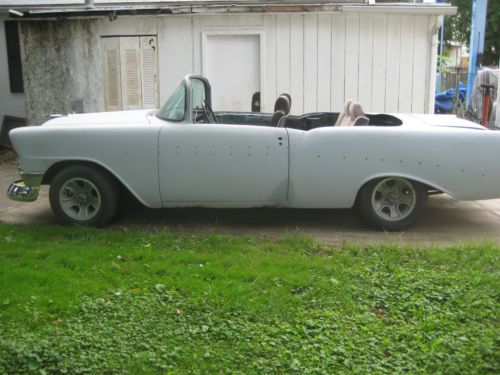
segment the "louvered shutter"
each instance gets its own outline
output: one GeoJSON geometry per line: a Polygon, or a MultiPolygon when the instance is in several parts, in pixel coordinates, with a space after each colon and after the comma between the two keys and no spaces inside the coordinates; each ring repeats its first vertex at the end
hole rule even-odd
{"type": "Polygon", "coordinates": [[[120,57],[120,45],[119,38],[102,38],[103,69],[105,96],[105,111],[112,111],[121,110],[122,108],[121,98],[122,98],[121,92],[120,57]]]}
{"type": "Polygon", "coordinates": [[[142,99],[141,90],[142,86],[140,57],[141,55],[140,51],[139,38],[135,37],[120,37],[120,51],[121,73],[122,95],[122,106],[123,110],[142,109],[142,99]]]}
{"type": "Polygon", "coordinates": [[[158,108],[158,69],[157,58],[156,37],[150,36],[140,37],[141,56],[142,76],[142,104],[144,109],[149,109],[158,108]]]}

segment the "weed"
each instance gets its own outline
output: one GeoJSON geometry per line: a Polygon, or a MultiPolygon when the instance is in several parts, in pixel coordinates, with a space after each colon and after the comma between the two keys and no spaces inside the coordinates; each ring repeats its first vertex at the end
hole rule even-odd
{"type": "Polygon", "coordinates": [[[494,373],[499,371],[498,323],[499,249],[494,243],[445,248],[408,249],[386,246],[328,248],[303,237],[290,236],[278,241],[248,237],[173,235],[166,231],[104,230],[72,228],[0,225],[0,373],[326,373],[494,373]]]}

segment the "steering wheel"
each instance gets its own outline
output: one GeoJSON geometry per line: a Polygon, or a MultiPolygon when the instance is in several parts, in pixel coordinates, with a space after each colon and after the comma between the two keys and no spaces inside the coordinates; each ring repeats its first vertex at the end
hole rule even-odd
{"type": "Polygon", "coordinates": [[[210,123],[217,124],[217,120],[215,115],[211,107],[206,100],[203,100],[202,103],[202,107],[206,123],[210,123]]]}

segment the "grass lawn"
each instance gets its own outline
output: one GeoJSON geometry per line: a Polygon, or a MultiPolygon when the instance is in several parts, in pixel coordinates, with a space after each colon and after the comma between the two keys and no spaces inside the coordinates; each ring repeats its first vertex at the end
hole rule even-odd
{"type": "Polygon", "coordinates": [[[278,241],[251,237],[232,237],[217,235],[173,235],[165,231],[153,231],[17,226],[0,223],[0,373],[234,373],[251,374],[274,373],[453,373],[457,374],[496,373],[500,372],[499,305],[500,288],[499,267],[500,249],[494,244],[469,245],[444,249],[415,249],[386,246],[332,248],[318,245],[306,238],[291,236],[278,241]]]}

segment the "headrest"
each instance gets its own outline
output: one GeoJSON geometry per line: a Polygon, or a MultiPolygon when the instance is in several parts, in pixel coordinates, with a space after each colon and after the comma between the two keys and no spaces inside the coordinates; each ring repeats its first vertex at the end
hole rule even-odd
{"type": "Polygon", "coordinates": [[[275,103],[274,110],[274,112],[280,111],[284,112],[285,115],[289,113],[291,108],[291,102],[289,98],[288,94],[281,94],[277,99],[275,103]]]}
{"type": "Polygon", "coordinates": [[[291,96],[287,93],[283,93],[279,95],[281,96],[285,96],[288,100],[290,104],[290,107],[292,103],[291,96]]]}
{"type": "Polygon", "coordinates": [[[364,116],[365,114],[361,106],[358,102],[352,101],[349,107],[349,113],[351,120],[355,120],[357,117],[364,116]]]}
{"type": "Polygon", "coordinates": [[[353,101],[352,99],[347,99],[344,104],[344,112],[345,114],[349,114],[349,110],[350,106],[353,101]]]}

